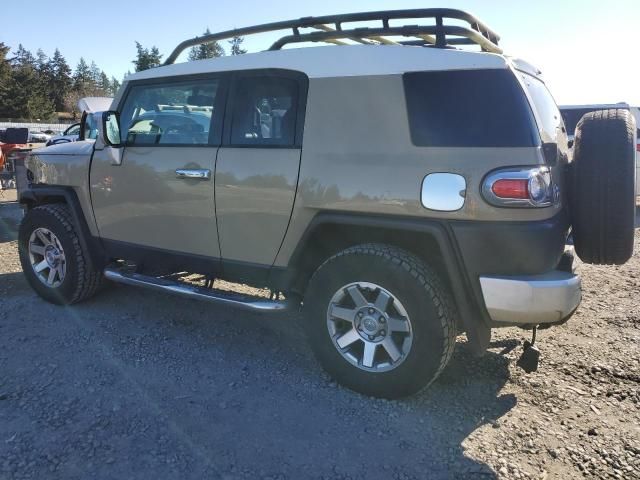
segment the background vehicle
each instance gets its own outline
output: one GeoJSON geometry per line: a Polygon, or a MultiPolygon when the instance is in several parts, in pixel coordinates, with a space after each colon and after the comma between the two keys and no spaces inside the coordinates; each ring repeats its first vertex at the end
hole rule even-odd
{"type": "MultiPolygon", "coordinates": [[[[113,99],[110,97],[84,97],[78,101],[78,109],[84,114],[102,111],[108,109],[113,99]]],[[[53,136],[48,140],[46,145],[48,146],[57,144],[77,141],[80,137],[81,123],[74,123],[64,131],[62,135],[53,136]]]]}
{"type": "Polygon", "coordinates": [[[47,142],[47,146],[59,143],[64,143],[78,140],[80,131],[81,123],[75,123],[69,127],[60,135],[55,135],[50,138],[47,142]]]}
{"type": "Polygon", "coordinates": [[[36,143],[43,143],[47,142],[51,139],[51,135],[43,132],[34,132],[30,131],[29,136],[29,142],[36,143]]]}
{"type": "MultiPolygon", "coordinates": [[[[39,295],[56,304],[72,304],[93,296],[104,279],[260,312],[303,308],[306,334],[321,365],[341,383],[366,394],[387,397],[409,396],[430,384],[444,368],[453,353],[457,332],[466,332],[470,347],[479,354],[488,348],[492,327],[549,328],[568,321],[581,300],[580,280],[565,242],[571,228],[577,254],[588,264],[623,264],[633,253],[635,211],[633,185],[635,135],[628,110],[611,110],[583,119],[572,162],[560,114],[536,67],[502,53],[497,34],[472,15],[453,9],[418,9],[307,18],[201,36],[181,43],[168,58],[166,65],[128,76],[109,111],[101,113],[96,140],[55,145],[29,155],[19,199],[27,211],[19,231],[20,260],[28,282],[39,295]],[[172,63],[185,48],[212,41],[281,29],[292,29],[266,52],[176,64],[172,63]],[[271,298],[233,294],[210,287],[216,278],[272,289],[271,298]],[[321,41],[350,46],[282,50],[286,44],[321,41]],[[177,279],[181,271],[202,275],[200,286],[177,279]],[[462,51],[454,46],[480,47],[480,51],[462,51]]],[[[528,346],[522,361],[525,369],[536,369],[535,349],[528,346]]],[[[84,119],[83,132],[95,114],[84,119]]]]}

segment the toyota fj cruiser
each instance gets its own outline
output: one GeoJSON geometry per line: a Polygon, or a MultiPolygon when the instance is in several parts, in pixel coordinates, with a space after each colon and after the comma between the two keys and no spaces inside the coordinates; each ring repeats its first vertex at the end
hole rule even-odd
{"type": "Polygon", "coordinates": [[[497,34],[475,17],[454,9],[419,9],[304,18],[201,36],[181,43],[163,66],[128,76],[108,112],[100,114],[98,139],[48,147],[31,153],[19,197],[26,211],[19,233],[20,258],[27,280],[38,294],[52,303],[71,304],[90,298],[105,279],[261,312],[301,309],[310,343],[323,367],[340,383],[365,394],[388,397],[407,396],[429,385],[449,362],[458,332],[466,332],[470,345],[480,353],[488,347],[492,327],[548,327],[566,322],[581,302],[580,278],[574,273],[567,238],[583,262],[620,265],[632,256],[634,232],[634,194],[635,124],[627,110],[609,110],[586,115],[577,126],[573,158],[569,163],[567,137],[560,113],[537,69],[523,60],[503,55],[497,34]],[[265,52],[175,64],[178,55],[191,46],[225,38],[291,28],[265,52]],[[272,289],[271,298],[232,294],[212,287],[216,278],[272,289]],[[203,275],[204,285],[175,280],[177,271],[203,275]],[[285,44],[320,42],[344,45],[281,50],[285,44]]]}

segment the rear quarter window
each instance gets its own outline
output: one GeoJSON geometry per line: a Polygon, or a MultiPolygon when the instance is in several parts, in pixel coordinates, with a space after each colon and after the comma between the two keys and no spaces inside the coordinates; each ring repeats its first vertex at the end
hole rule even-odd
{"type": "Polygon", "coordinates": [[[403,77],[412,144],[417,146],[440,147],[526,147],[539,145],[539,137],[532,113],[523,90],[513,73],[508,69],[492,70],[467,70],[405,73],[403,77]]]}
{"type": "Polygon", "coordinates": [[[543,134],[548,140],[544,141],[556,141],[559,130],[563,123],[561,114],[553,97],[543,82],[533,76],[523,73],[521,76],[524,84],[532,100],[534,107],[537,112],[540,124],[539,127],[543,134]]]}

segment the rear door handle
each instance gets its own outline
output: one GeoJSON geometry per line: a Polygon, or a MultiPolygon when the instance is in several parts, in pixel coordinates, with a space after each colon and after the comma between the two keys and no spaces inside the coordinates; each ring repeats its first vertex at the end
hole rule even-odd
{"type": "Polygon", "coordinates": [[[208,169],[177,169],[175,171],[177,178],[196,179],[201,179],[206,180],[210,179],[211,175],[211,171],[208,169]]]}

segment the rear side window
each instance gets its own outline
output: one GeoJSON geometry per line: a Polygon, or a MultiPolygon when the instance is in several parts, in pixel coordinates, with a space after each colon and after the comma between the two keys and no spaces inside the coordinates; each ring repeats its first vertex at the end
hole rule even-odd
{"type": "Polygon", "coordinates": [[[295,136],[298,90],[298,83],[295,79],[273,76],[251,76],[238,79],[234,96],[231,131],[231,141],[232,145],[257,146],[269,145],[282,146],[293,146],[295,142],[295,136]]]}
{"type": "Polygon", "coordinates": [[[403,76],[412,143],[417,146],[446,147],[512,147],[537,146],[539,142],[534,120],[524,92],[511,70],[466,70],[407,73],[403,76]]]}
{"type": "Polygon", "coordinates": [[[556,104],[554,99],[544,83],[531,75],[526,74],[522,74],[522,79],[531,97],[541,123],[539,126],[550,138],[556,138],[558,129],[561,127],[562,121],[560,112],[556,104]]]}

